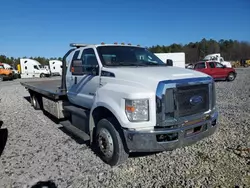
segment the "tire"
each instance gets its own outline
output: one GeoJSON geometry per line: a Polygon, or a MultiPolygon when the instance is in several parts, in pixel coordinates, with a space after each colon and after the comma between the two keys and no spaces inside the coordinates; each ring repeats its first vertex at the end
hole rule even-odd
{"type": "Polygon", "coordinates": [[[0,127],[0,156],[1,156],[5,148],[8,138],[8,129],[4,128],[6,129],[1,129],[0,127]]]}
{"type": "Polygon", "coordinates": [[[3,77],[4,76],[0,75],[0,82],[3,81],[3,77]]]}
{"type": "Polygon", "coordinates": [[[33,94],[31,96],[31,103],[35,110],[40,110],[41,108],[40,100],[38,99],[37,95],[33,94]]]}
{"type": "Polygon", "coordinates": [[[46,75],[42,73],[41,75],[40,73],[40,78],[44,78],[45,76],[46,75]]]}
{"type": "Polygon", "coordinates": [[[120,131],[115,128],[116,123],[115,118],[110,118],[106,119],[102,119],[98,122],[96,130],[95,139],[96,148],[98,153],[100,157],[103,161],[111,166],[117,166],[121,164],[126,161],[129,155],[128,152],[125,151],[124,144],[118,131],[120,131]],[[108,144],[109,144],[109,148],[108,148],[104,146],[108,144]]]}
{"type": "Polygon", "coordinates": [[[229,81],[233,81],[235,78],[235,74],[232,72],[228,74],[227,79],[229,81]]]}

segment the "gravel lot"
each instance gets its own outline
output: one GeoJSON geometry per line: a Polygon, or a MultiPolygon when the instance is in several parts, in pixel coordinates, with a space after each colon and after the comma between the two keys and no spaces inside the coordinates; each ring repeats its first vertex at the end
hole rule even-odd
{"type": "Polygon", "coordinates": [[[39,181],[45,181],[52,180],[59,187],[130,187],[197,187],[243,187],[250,187],[250,148],[250,135],[250,69],[237,69],[238,76],[234,82],[216,82],[217,94],[217,102],[220,113],[220,117],[219,121],[220,127],[216,133],[209,138],[203,140],[194,145],[169,152],[165,152],[143,156],[131,156],[127,162],[121,166],[112,168],[102,162],[89,147],[75,139],[61,129],[61,126],[55,123],[40,111],[35,111],[24,97],[28,96],[28,92],[19,84],[20,80],[8,81],[0,83],[0,97],[2,101],[0,104],[0,120],[4,121],[4,127],[7,127],[10,135],[4,152],[0,159],[0,187],[29,187],[39,181]]]}

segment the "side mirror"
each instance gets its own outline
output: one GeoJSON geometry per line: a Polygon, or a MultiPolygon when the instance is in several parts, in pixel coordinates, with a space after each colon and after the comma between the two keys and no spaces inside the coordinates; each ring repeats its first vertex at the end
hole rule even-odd
{"type": "Polygon", "coordinates": [[[82,60],[73,60],[71,65],[71,69],[72,75],[83,75],[84,73],[83,67],[83,63],[82,60]]]}
{"type": "Polygon", "coordinates": [[[169,66],[173,66],[173,61],[171,59],[167,59],[166,61],[166,65],[169,66]]]}

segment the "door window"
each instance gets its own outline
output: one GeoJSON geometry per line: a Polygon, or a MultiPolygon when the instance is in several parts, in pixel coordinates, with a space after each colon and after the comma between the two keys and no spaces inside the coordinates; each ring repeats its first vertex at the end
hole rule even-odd
{"type": "Polygon", "coordinates": [[[223,65],[220,63],[216,63],[216,67],[219,68],[223,68],[223,65]]]}
{"type": "Polygon", "coordinates": [[[93,70],[98,68],[98,63],[94,50],[91,48],[83,50],[82,56],[81,57],[84,69],[84,72],[87,73],[91,73],[93,70]]]}
{"type": "Polygon", "coordinates": [[[215,66],[214,62],[209,62],[210,69],[211,68],[215,68],[215,66]]]}
{"type": "Polygon", "coordinates": [[[34,69],[40,70],[39,69],[37,65],[34,65],[34,69]]]}
{"type": "Polygon", "coordinates": [[[199,63],[195,65],[195,69],[201,69],[206,68],[205,63],[199,63]]]}

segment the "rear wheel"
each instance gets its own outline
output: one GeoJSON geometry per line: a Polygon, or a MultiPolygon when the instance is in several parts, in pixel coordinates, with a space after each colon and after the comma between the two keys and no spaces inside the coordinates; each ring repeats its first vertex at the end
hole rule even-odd
{"type": "Polygon", "coordinates": [[[121,164],[127,160],[129,154],[125,151],[124,144],[119,133],[120,130],[117,130],[115,127],[116,122],[114,118],[109,118],[107,119],[103,119],[98,122],[96,131],[95,140],[98,152],[99,153],[102,160],[111,166],[117,166],[121,164]]]}
{"type": "Polygon", "coordinates": [[[36,94],[31,94],[31,103],[35,110],[40,110],[41,108],[41,104],[39,98],[36,94]]]}
{"type": "Polygon", "coordinates": [[[228,74],[227,79],[229,81],[233,81],[235,78],[235,74],[232,72],[228,74]]]}

